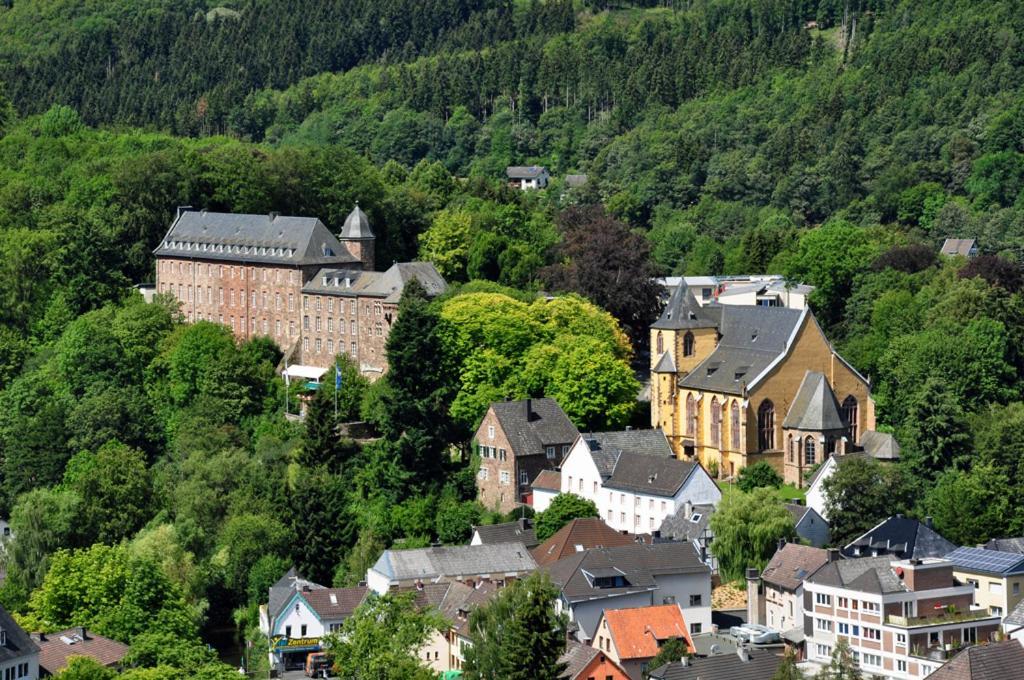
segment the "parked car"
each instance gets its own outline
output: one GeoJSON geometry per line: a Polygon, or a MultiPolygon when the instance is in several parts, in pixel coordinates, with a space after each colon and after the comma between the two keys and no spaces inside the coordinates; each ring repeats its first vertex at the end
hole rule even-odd
{"type": "Polygon", "coordinates": [[[330,665],[326,654],[322,652],[315,652],[307,655],[305,666],[305,676],[314,678],[321,677],[326,677],[325,671],[330,672],[330,665]]]}

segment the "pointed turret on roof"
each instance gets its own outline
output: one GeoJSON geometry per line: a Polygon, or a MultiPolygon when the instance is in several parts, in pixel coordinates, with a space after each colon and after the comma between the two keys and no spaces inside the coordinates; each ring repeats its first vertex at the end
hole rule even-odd
{"type": "Polygon", "coordinates": [[[783,428],[817,432],[823,432],[846,429],[847,425],[841,416],[839,404],[831,387],[823,374],[815,371],[807,371],[791,407],[783,424],[783,428]]]}
{"type": "Polygon", "coordinates": [[[373,271],[375,263],[375,236],[372,230],[368,216],[359,206],[358,201],[354,208],[345,220],[340,236],[340,240],[354,257],[362,262],[364,270],[373,271]]]}
{"type": "Polygon", "coordinates": [[[712,310],[702,307],[696,300],[686,283],[682,278],[669,300],[661,316],[651,327],[655,329],[675,330],[680,329],[713,327],[717,325],[717,316],[712,310]]]}

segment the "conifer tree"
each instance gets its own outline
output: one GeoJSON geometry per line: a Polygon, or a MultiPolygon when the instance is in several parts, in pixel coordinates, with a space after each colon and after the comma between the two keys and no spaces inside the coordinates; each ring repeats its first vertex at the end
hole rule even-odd
{"type": "Polygon", "coordinates": [[[817,680],[862,680],[863,677],[848,645],[845,640],[840,639],[833,651],[829,665],[817,676],[817,680]]]}
{"type": "Polygon", "coordinates": [[[786,651],[782,663],[770,680],[805,680],[805,675],[797,666],[797,661],[795,653],[791,649],[786,651]]]}

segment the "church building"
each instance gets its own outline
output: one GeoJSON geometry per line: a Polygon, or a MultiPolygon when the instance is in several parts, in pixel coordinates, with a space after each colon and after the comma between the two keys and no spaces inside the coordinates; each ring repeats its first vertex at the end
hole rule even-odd
{"type": "Polygon", "coordinates": [[[803,484],[806,470],[833,454],[855,450],[863,433],[874,428],[875,417],[869,382],[834,350],[809,309],[748,305],[698,304],[684,281],[674,291],[661,317],[651,326],[651,425],[663,430],[678,458],[699,460],[706,468],[724,477],[734,476],[744,467],[763,460],[769,462],[789,483],[803,484]]]}

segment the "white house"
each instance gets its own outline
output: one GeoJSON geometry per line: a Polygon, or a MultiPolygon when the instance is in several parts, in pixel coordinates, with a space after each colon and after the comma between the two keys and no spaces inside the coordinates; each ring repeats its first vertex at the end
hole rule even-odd
{"type": "Polygon", "coordinates": [[[5,680],[36,680],[40,679],[39,647],[4,608],[0,606],[0,655],[0,676],[5,680]]]}
{"type": "Polygon", "coordinates": [[[260,631],[269,638],[270,646],[270,663],[279,670],[302,668],[308,653],[320,651],[322,637],[337,630],[341,625],[367,597],[368,589],[364,586],[349,588],[328,588],[302,578],[293,568],[270,588],[268,604],[260,610],[260,631]]]}
{"type": "Polygon", "coordinates": [[[825,506],[824,483],[834,472],[839,462],[848,458],[869,456],[882,463],[898,461],[900,456],[900,446],[892,434],[868,430],[861,436],[861,446],[864,450],[849,453],[844,456],[830,456],[820,465],[808,482],[806,497],[806,506],[813,509],[825,520],[829,521],[825,506]]]}
{"type": "Polygon", "coordinates": [[[721,497],[721,490],[700,464],[676,459],[662,430],[631,430],[580,435],[562,464],[560,487],[561,493],[573,493],[594,501],[607,524],[617,530],[635,533],[646,533],[659,530],[664,519],[674,514],[687,503],[694,505],[717,505],[721,497]]]}
{"type": "Polygon", "coordinates": [[[512,580],[526,576],[536,569],[536,563],[523,543],[518,542],[476,545],[447,546],[402,550],[385,550],[374,565],[367,570],[367,583],[370,589],[379,594],[384,594],[395,588],[406,586],[414,586],[426,583],[458,582],[474,585],[484,582],[495,583],[499,588],[512,580]]]}
{"type": "Polygon", "coordinates": [[[546,167],[533,165],[531,166],[509,166],[506,170],[506,174],[510,185],[524,190],[541,189],[546,187],[550,179],[550,175],[546,167]]]}
{"type": "Polygon", "coordinates": [[[569,619],[577,624],[579,640],[586,642],[593,639],[602,614],[605,610],[644,607],[666,604],[679,604],[691,634],[711,631],[711,570],[700,558],[692,543],[675,543],[641,544],[581,551],[544,567],[560,591],[555,611],[567,614],[569,619]]]}

